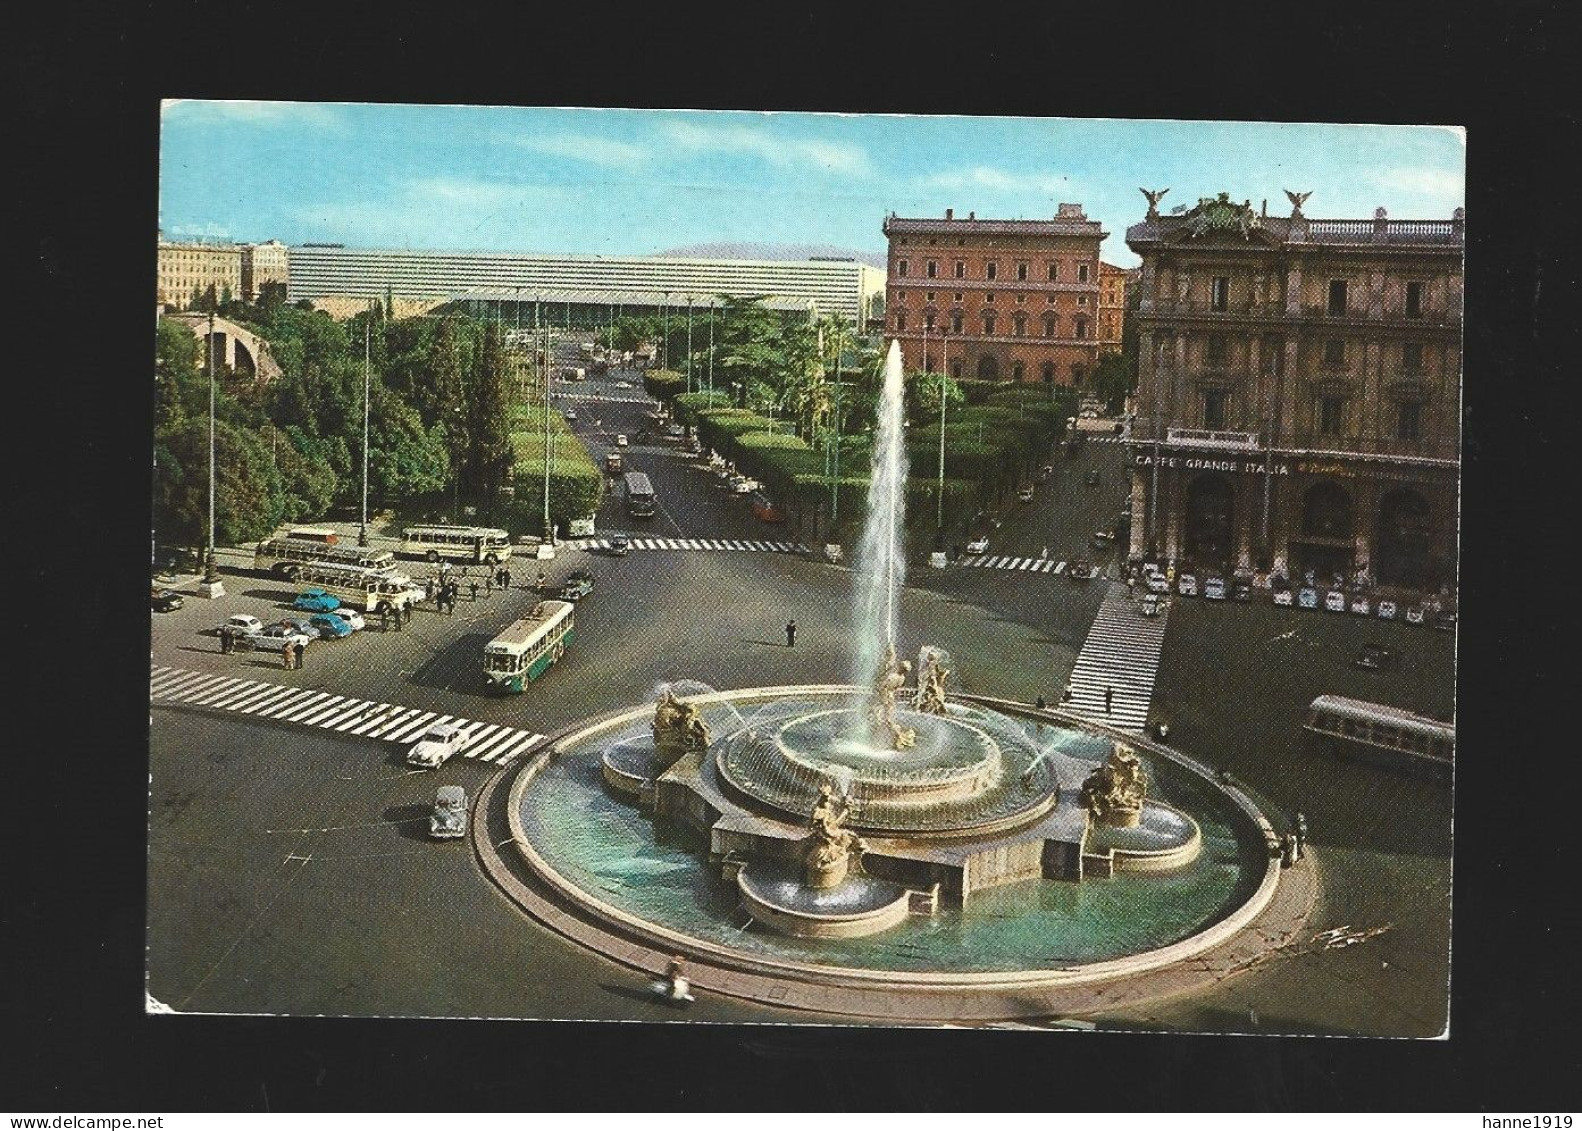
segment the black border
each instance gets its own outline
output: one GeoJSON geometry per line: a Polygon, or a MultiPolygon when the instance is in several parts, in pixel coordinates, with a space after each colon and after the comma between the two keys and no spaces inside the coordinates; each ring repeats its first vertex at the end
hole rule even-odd
{"type": "Polygon", "coordinates": [[[1575,1024],[1562,1010],[1576,993],[1577,885],[1564,871],[1558,778],[1572,748],[1552,735],[1570,703],[1560,589],[1572,471],[1558,462],[1574,346],[1576,214],[1561,159],[1581,149],[1569,72],[1578,40],[1576,16],[1556,2],[1513,3],[1487,16],[1448,6],[1414,12],[1128,7],[1113,24],[1058,5],[944,10],[777,7],[733,11],[500,8],[159,3],[111,7],[70,0],[20,17],[11,106],[22,140],[9,148],[23,284],[10,383],[14,520],[66,522],[106,534],[92,558],[17,552],[12,722],[37,726],[38,744],[15,740],[10,753],[11,858],[0,922],[8,953],[9,1103],[54,1111],[784,1108],[935,1110],[1066,1106],[1144,1110],[1254,1109],[1561,1110],[1574,1091],[1575,1024]],[[142,1005],[146,694],[141,596],[148,530],[146,371],[153,269],[158,99],[163,96],[1438,123],[1470,128],[1460,716],[1452,1036],[1445,1042],[680,1026],[144,1017],[142,1005]]]}

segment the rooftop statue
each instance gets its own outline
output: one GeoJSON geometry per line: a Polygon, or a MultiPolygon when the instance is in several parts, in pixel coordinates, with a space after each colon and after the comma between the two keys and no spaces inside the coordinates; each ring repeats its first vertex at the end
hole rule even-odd
{"type": "Polygon", "coordinates": [[[915,741],[915,731],[901,726],[895,720],[897,695],[904,686],[912,665],[905,661],[898,661],[893,643],[887,645],[873,684],[874,698],[869,715],[870,729],[875,743],[888,743],[893,750],[909,749],[915,741]]]}
{"type": "Polygon", "coordinates": [[[1169,188],[1152,191],[1140,188],[1139,190],[1148,201],[1148,209],[1145,219],[1154,220],[1159,218],[1157,207],[1158,203],[1169,190],[1169,188]]]}
{"type": "Polygon", "coordinates": [[[1303,218],[1301,209],[1306,200],[1312,195],[1312,191],[1302,192],[1294,192],[1290,190],[1283,190],[1293,205],[1292,218],[1303,218]]]}
{"type": "Polygon", "coordinates": [[[1129,746],[1116,742],[1105,762],[1094,770],[1082,783],[1079,801],[1096,822],[1114,827],[1135,827],[1139,822],[1146,793],[1146,782],[1138,757],[1129,746]]]}

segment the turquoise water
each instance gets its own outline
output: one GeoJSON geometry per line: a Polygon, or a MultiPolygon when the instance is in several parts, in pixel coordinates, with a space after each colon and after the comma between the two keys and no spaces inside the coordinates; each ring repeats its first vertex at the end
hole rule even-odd
{"type": "MultiPolygon", "coordinates": [[[[1080,884],[1036,879],[975,893],[961,910],[946,910],[931,918],[916,916],[882,934],[851,940],[801,940],[753,926],[737,905],[736,890],[708,865],[706,840],[692,829],[655,823],[635,806],[609,794],[600,777],[599,751],[623,735],[607,733],[580,749],[569,750],[539,773],[522,802],[523,829],[537,850],[568,880],[626,912],[693,937],[776,958],[829,965],[912,971],[993,971],[1052,968],[1111,959],[1163,946],[1199,932],[1247,899],[1262,874],[1264,842],[1217,790],[1172,764],[1144,760],[1151,796],[1190,813],[1202,826],[1203,850],[1193,863],[1172,873],[1087,880],[1080,884]]],[[[1106,739],[1043,727],[1041,745],[1055,740],[1062,754],[1096,763],[1109,748],[1106,739]]],[[[1078,783],[1061,777],[1071,797],[1078,783]]]]}

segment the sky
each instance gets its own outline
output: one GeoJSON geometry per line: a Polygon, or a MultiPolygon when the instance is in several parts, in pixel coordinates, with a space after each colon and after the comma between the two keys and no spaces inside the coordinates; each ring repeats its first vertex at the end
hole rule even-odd
{"type": "Polygon", "coordinates": [[[1137,264],[1123,235],[1147,210],[1138,188],[1170,188],[1160,210],[1224,192],[1281,216],[1290,213],[1283,189],[1313,192],[1303,211],[1312,218],[1370,217],[1379,205],[1400,219],[1445,219],[1464,202],[1465,134],[1454,127],[970,117],[260,102],[170,101],[161,110],[159,224],[166,238],[341,243],[354,247],[635,255],[716,242],[824,244],[882,254],[884,215],[941,216],[947,207],[983,218],[1051,218],[1060,202],[1077,202],[1109,232],[1101,257],[1123,267],[1137,264]]]}

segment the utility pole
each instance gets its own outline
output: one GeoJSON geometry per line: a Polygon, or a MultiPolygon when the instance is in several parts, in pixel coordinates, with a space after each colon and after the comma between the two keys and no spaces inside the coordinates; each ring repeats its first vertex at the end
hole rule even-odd
{"type": "Polygon", "coordinates": [[[841,327],[837,324],[836,337],[835,370],[835,391],[833,421],[833,452],[831,476],[831,526],[838,520],[839,482],[839,458],[842,438],[841,425],[840,399],[842,386],[841,369],[843,346],[843,336],[841,327]]]}
{"type": "Polygon", "coordinates": [[[709,355],[707,376],[709,399],[709,405],[712,409],[712,398],[714,390],[713,381],[715,308],[711,298],[709,313],[709,355]]]}
{"type": "Polygon", "coordinates": [[[206,598],[218,598],[225,594],[217,572],[215,529],[216,525],[216,468],[215,464],[216,442],[216,427],[215,328],[215,311],[211,302],[206,343],[208,354],[209,396],[209,482],[208,505],[208,540],[203,579],[198,592],[206,598]]]}
{"type": "Polygon", "coordinates": [[[687,356],[686,385],[688,394],[692,393],[692,296],[687,295],[687,356]]]}
{"type": "Polygon", "coordinates": [[[941,330],[942,346],[942,367],[940,373],[940,430],[938,460],[938,493],[936,523],[936,530],[943,531],[943,498],[945,479],[945,434],[946,382],[948,375],[948,339],[941,330]]]}
{"type": "Polygon", "coordinates": [[[369,462],[370,377],[371,353],[371,333],[372,313],[370,307],[365,324],[364,406],[362,457],[362,482],[361,515],[358,539],[358,546],[367,547],[367,525],[369,462]]]}
{"type": "Polygon", "coordinates": [[[1166,341],[1161,337],[1156,343],[1155,357],[1156,361],[1153,376],[1154,407],[1153,418],[1153,463],[1151,471],[1151,487],[1149,505],[1148,545],[1150,557],[1157,557],[1158,539],[1158,526],[1159,470],[1161,457],[1160,436],[1162,430],[1161,389],[1162,376],[1161,371],[1166,341]]]}
{"type": "MultiPolygon", "coordinates": [[[[543,536],[546,541],[553,543],[554,531],[551,523],[550,492],[551,463],[550,459],[551,441],[550,421],[551,401],[551,376],[549,333],[545,329],[541,342],[535,337],[544,358],[543,372],[544,384],[544,433],[543,437],[544,453],[543,536]]],[[[538,315],[535,309],[535,330],[537,330],[538,315]]]]}

